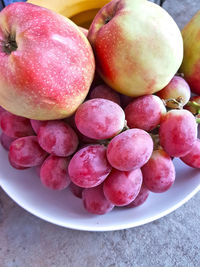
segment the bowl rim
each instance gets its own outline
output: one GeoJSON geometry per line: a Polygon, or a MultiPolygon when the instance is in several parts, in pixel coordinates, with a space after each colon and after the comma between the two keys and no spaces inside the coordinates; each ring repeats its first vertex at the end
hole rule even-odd
{"type": "Polygon", "coordinates": [[[108,226],[101,226],[99,223],[96,227],[96,224],[92,229],[86,225],[82,224],[78,225],[74,225],[74,224],[67,221],[66,222],[65,224],[60,222],[56,220],[53,220],[47,216],[37,211],[33,208],[28,207],[28,209],[24,203],[21,203],[13,198],[13,196],[11,196],[0,182],[0,186],[7,195],[18,205],[26,211],[39,218],[49,223],[63,227],[69,229],[82,231],[95,232],[103,232],[121,230],[128,229],[144,225],[145,224],[152,222],[165,216],[171,213],[180,207],[188,201],[196,194],[200,191],[200,184],[185,197],[180,201],[164,211],[156,215],[148,217],[148,218],[131,223],[122,223],[118,225],[108,226]]]}

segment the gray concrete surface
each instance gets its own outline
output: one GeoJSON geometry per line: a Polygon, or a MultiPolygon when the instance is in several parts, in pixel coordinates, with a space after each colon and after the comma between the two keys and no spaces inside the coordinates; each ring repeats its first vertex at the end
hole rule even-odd
{"type": "MultiPolygon", "coordinates": [[[[143,226],[127,230],[102,233],[83,232],[65,229],[51,224],[36,218],[19,207],[0,189],[0,267],[80,267],[99,267],[104,266],[115,267],[145,267],[150,266],[157,267],[185,267],[200,266],[200,192],[183,206],[171,214],[161,219],[143,226]]],[[[200,0],[167,0],[164,6],[175,19],[180,27],[184,25],[200,7],[200,0]]]]}

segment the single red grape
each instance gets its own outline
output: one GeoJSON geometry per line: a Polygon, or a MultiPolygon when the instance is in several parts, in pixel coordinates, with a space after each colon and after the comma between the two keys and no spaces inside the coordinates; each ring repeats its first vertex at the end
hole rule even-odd
{"type": "Polygon", "coordinates": [[[70,178],[68,172],[69,159],[67,158],[59,157],[54,155],[50,155],[44,162],[41,167],[40,172],[40,178],[43,185],[48,188],[55,190],[62,190],[66,188],[70,183],[70,178]]]}
{"type": "Polygon", "coordinates": [[[160,150],[155,150],[152,154],[152,155],[148,162],[141,168],[143,176],[143,181],[147,188],[151,191],[157,193],[161,193],[167,191],[173,184],[175,180],[175,168],[171,158],[170,157],[164,150],[158,149],[160,150]]]}
{"type": "Polygon", "coordinates": [[[156,95],[165,100],[172,99],[178,100],[179,99],[182,106],[183,106],[189,101],[191,93],[190,88],[188,84],[182,77],[178,76],[174,76],[167,86],[165,87],[160,91],[156,93],[156,95]]]}
{"type": "Polygon", "coordinates": [[[168,154],[173,157],[181,157],[185,155],[191,150],[193,145],[197,138],[197,124],[195,118],[192,114],[192,113],[186,110],[170,110],[170,111],[166,113],[163,117],[163,119],[160,125],[159,133],[160,143],[161,145],[168,154]]]}
{"type": "Polygon", "coordinates": [[[122,171],[128,171],[142,167],[149,159],[152,153],[153,149],[153,142],[151,137],[148,133],[143,130],[139,129],[130,129],[118,135],[111,140],[108,146],[107,151],[107,157],[110,164],[115,168],[122,171]]]}
{"type": "Polygon", "coordinates": [[[23,117],[17,116],[6,111],[1,115],[1,120],[0,122],[2,131],[8,136],[15,138],[25,137],[26,136],[30,136],[34,135],[34,131],[33,130],[29,119],[23,117]]]}
{"type": "Polygon", "coordinates": [[[157,127],[160,123],[162,116],[166,113],[166,109],[163,102],[162,101],[158,96],[152,95],[144,95],[146,96],[142,96],[135,99],[127,106],[125,110],[125,114],[127,122],[128,127],[131,128],[137,128],[142,129],[146,131],[150,131],[157,127]]]}
{"type": "Polygon", "coordinates": [[[86,188],[94,187],[98,185],[104,181],[110,172],[111,171],[111,167],[107,160],[106,155],[106,148],[102,145],[89,145],[79,150],[72,158],[69,164],[68,171],[72,182],[81,187],[86,188]]]}
{"type": "Polygon", "coordinates": [[[69,156],[75,152],[78,146],[78,138],[76,134],[72,128],[66,123],[61,121],[50,121],[45,125],[40,126],[38,133],[38,141],[41,147],[46,151],[51,154],[63,157],[69,156]]]}
{"type": "Polygon", "coordinates": [[[9,150],[11,144],[15,139],[16,141],[16,138],[10,137],[6,135],[6,134],[2,132],[0,138],[1,143],[3,147],[7,150],[9,150]]]}
{"type": "Polygon", "coordinates": [[[103,191],[103,187],[104,186],[100,185],[99,186],[91,188],[84,189],[82,193],[82,197],[84,206],[87,211],[91,213],[101,215],[110,212],[114,207],[114,206],[110,201],[105,198],[103,191]]]}
{"type": "Polygon", "coordinates": [[[98,86],[93,89],[90,95],[90,99],[101,98],[109,100],[114,102],[119,105],[120,105],[120,99],[119,94],[107,85],[105,84],[103,84],[98,86]]]}
{"type": "Polygon", "coordinates": [[[12,142],[10,146],[9,152],[9,156],[12,163],[22,167],[33,167],[42,164],[47,155],[47,154],[39,145],[36,136],[29,136],[25,137],[19,138],[12,142]]]}
{"type": "Polygon", "coordinates": [[[39,128],[42,126],[47,124],[49,122],[47,121],[43,121],[35,120],[31,119],[31,121],[30,119],[31,125],[35,133],[38,134],[39,128]]]}
{"type": "Polygon", "coordinates": [[[79,131],[86,136],[95,139],[105,139],[110,138],[114,136],[120,132],[123,128],[125,123],[125,116],[124,112],[120,106],[113,102],[109,100],[97,98],[96,99],[92,99],[85,102],[80,106],[76,112],[75,119],[76,124],[79,131]]]}
{"type": "Polygon", "coordinates": [[[110,174],[104,182],[103,187],[104,193],[106,198],[112,203],[117,206],[123,206],[127,205],[133,201],[137,196],[140,190],[142,183],[142,173],[140,169],[133,170],[128,172],[116,170],[117,169],[113,169],[110,174]]]}

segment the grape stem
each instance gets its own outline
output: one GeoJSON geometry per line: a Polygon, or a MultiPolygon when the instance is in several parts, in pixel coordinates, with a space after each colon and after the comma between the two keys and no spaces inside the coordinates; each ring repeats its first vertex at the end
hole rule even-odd
{"type": "MultiPolygon", "coordinates": [[[[98,144],[105,145],[103,146],[108,146],[109,142],[113,139],[111,137],[110,139],[98,140],[98,144]]],[[[130,129],[127,124],[127,122],[125,119],[124,127],[121,132],[117,133],[119,134],[129,129],[130,129]]]]}
{"type": "Polygon", "coordinates": [[[180,95],[178,98],[174,99],[173,98],[164,100],[165,99],[162,99],[164,104],[167,108],[174,109],[182,109],[183,107],[183,103],[182,105],[183,99],[180,95]]]}
{"type": "Polygon", "coordinates": [[[195,110],[195,114],[200,114],[200,104],[196,103],[198,102],[193,101],[189,101],[187,104],[187,106],[193,107],[195,110]]]}
{"type": "Polygon", "coordinates": [[[155,134],[149,133],[153,141],[154,145],[154,150],[157,150],[161,148],[159,136],[159,134],[155,134]]]}
{"type": "Polygon", "coordinates": [[[197,124],[200,124],[200,118],[198,117],[196,117],[196,120],[197,124]]]}
{"type": "Polygon", "coordinates": [[[121,132],[123,132],[130,129],[127,124],[127,121],[125,119],[124,127],[121,132]]]}
{"type": "Polygon", "coordinates": [[[112,139],[105,139],[103,140],[98,140],[98,144],[103,145],[106,147],[107,147],[109,143],[111,140],[112,139]]]}

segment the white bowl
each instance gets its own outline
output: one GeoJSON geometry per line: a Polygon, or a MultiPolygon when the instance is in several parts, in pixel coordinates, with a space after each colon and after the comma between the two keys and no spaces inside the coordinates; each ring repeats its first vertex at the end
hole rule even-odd
{"type": "Polygon", "coordinates": [[[47,221],[64,227],[81,230],[94,231],[107,231],[125,229],[141,225],[153,221],[166,215],[173,211],[182,205],[198,192],[200,189],[200,171],[189,167],[176,158],[174,161],[177,173],[175,183],[171,189],[168,192],[160,194],[155,194],[151,193],[148,199],[143,205],[136,208],[129,209],[123,208],[116,208],[111,212],[105,215],[98,216],[87,213],[84,209],[81,200],[72,195],[72,193],[68,190],[58,192],[52,191],[43,187],[34,169],[23,170],[23,171],[13,169],[10,165],[7,158],[7,152],[0,146],[0,184],[5,192],[19,205],[31,213],[47,221]]]}

